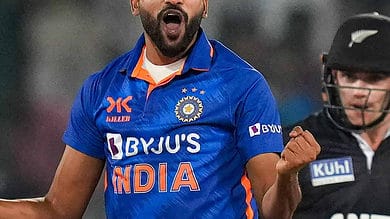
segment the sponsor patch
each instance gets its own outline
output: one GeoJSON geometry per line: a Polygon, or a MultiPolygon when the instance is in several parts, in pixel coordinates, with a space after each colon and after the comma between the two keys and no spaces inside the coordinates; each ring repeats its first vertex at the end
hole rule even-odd
{"type": "Polygon", "coordinates": [[[257,123],[248,127],[250,137],[252,137],[262,134],[260,133],[267,134],[273,134],[277,133],[280,134],[282,130],[281,125],[271,124],[263,124],[257,123]]]}
{"type": "Polygon", "coordinates": [[[122,146],[123,141],[121,135],[119,134],[107,133],[106,135],[107,139],[107,143],[108,149],[111,155],[111,158],[115,160],[119,160],[122,159],[123,155],[122,146]]]}
{"type": "Polygon", "coordinates": [[[326,159],[314,161],[310,163],[310,167],[311,181],[314,187],[323,185],[354,181],[355,180],[352,159],[349,155],[348,157],[343,157],[331,159],[326,159]]]}
{"type": "Polygon", "coordinates": [[[257,123],[251,126],[249,126],[249,131],[250,137],[252,137],[256,135],[260,135],[260,123],[257,123]]]}
{"type": "Polygon", "coordinates": [[[122,98],[123,97],[115,98],[114,98],[110,96],[106,98],[108,105],[106,109],[107,114],[106,118],[106,122],[109,123],[123,123],[130,122],[131,118],[130,113],[132,112],[132,108],[129,106],[129,102],[133,99],[133,96],[129,96],[122,98]]]}

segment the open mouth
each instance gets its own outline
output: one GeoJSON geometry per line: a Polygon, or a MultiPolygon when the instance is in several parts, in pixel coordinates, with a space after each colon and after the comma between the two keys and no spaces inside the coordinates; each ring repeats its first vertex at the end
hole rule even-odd
{"type": "Polygon", "coordinates": [[[171,40],[175,40],[179,38],[180,35],[183,31],[185,17],[181,11],[176,9],[167,9],[162,15],[163,28],[165,32],[167,37],[171,40]]]}
{"type": "Polygon", "coordinates": [[[165,13],[164,14],[163,19],[164,23],[168,24],[172,23],[175,24],[179,24],[181,23],[183,18],[182,17],[181,13],[176,10],[169,10],[165,13]]]}

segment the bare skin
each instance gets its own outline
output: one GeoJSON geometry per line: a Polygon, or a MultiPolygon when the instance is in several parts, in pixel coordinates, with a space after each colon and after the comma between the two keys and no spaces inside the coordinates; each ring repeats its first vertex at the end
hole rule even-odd
{"type": "Polygon", "coordinates": [[[320,151],[320,147],[313,136],[309,131],[305,131],[300,127],[295,127],[289,134],[291,138],[285,147],[280,158],[275,154],[267,154],[259,155],[253,158],[248,162],[247,167],[248,175],[251,181],[255,197],[260,208],[260,213],[263,218],[270,218],[274,219],[291,218],[295,209],[301,200],[301,193],[298,181],[298,171],[316,158],[320,151]]]}
{"type": "MultiPolygon", "coordinates": [[[[363,115],[366,123],[369,123],[377,119],[382,113],[378,112],[382,107],[383,103],[387,104],[389,100],[389,92],[384,92],[390,90],[390,78],[388,75],[379,73],[359,72],[348,72],[336,70],[332,73],[336,76],[336,83],[340,86],[351,88],[340,88],[340,98],[345,106],[352,109],[354,108],[358,109],[364,107],[368,110],[377,112],[364,112],[363,115]],[[363,89],[355,89],[352,87],[359,88],[365,88],[363,89]],[[367,89],[372,89],[371,91],[367,89]]],[[[383,122],[369,129],[363,131],[360,135],[371,147],[375,151],[379,146],[381,142],[390,128],[390,113],[385,118],[383,122]]],[[[353,125],[363,125],[361,110],[352,110],[346,109],[346,115],[353,125]]]]}
{"type": "Polygon", "coordinates": [[[97,184],[104,166],[104,161],[90,157],[75,150],[68,146],[66,146],[62,159],[57,169],[54,179],[47,195],[44,197],[32,199],[12,200],[0,200],[0,218],[29,218],[33,219],[46,218],[81,218],[85,210],[97,184]]]}
{"type": "MultiPolygon", "coordinates": [[[[179,5],[180,8],[187,13],[188,17],[191,18],[199,14],[204,18],[208,17],[207,16],[208,10],[208,0],[191,1],[181,0],[169,0],[165,1],[163,0],[159,1],[151,0],[130,0],[131,8],[133,16],[139,16],[143,9],[147,11],[152,16],[156,18],[158,14],[162,9],[163,5],[168,3],[176,5],[179,5]]],[[[187,47],[187,49],[178,54],[174,57],[170,57],[164,56],[156,43],[152,40],[150,35],[146,31],[145,36],[145,42],[147,50],[146,53],[147,58],[155,65],[161,65],[173,63],[183,57],[196,40],[196,34],[195,36],[187,47]]],[[[176,33],[169,33],[167,25],[162,22],[161,26],[161,30],[162,36],[164,43],[173,47],[177,45],[183,40],[185,32],[185,26],[189,22],[185,23],[182,21],[175,30],[170,30],[176,33]],[[168,35],[172,35],[169,38],[168,35]]]]}

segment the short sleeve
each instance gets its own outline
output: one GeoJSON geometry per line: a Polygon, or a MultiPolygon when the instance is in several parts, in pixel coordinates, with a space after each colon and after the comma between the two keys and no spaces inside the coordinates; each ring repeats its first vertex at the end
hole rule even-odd
{"type": "Polygon", "coordinates": [[[275,100],[268,84],[262,75],[247,91],[238,110],[237,127],[237,144],[240,152],[247,161],[254,156],[264,153],[279,153],[283,150],[282,131],[279,112],[275,100]]]}
{"type": "Polygon", "coordinates": [[[62,139],[63,139],[64,143],[81,152],[85,154],[96,158],[103,159],[105,158],[104,149],[104,139],[100,133],[96,125],[95,118],[95,109],[98,102],[97,100],[98,94],[98,86],[96,80],[96,75],[92,75],[86,80],[81,88],[78,93],[75,99],[72,107],[70,116],[67,127],[62,139]]]}

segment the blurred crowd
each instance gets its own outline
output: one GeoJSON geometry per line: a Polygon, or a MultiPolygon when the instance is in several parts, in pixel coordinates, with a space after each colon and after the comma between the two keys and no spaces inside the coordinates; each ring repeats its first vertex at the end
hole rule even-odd
{"type": "MultiPolygon", "coordinates": [[[[111,60],[132,47],[142,30],[138,18],[131,15],[128,1],[78,0],[2,0],[0,4],[0,173],[0,198],[18,198],[44,195],[48,189],[64,147],[61,137],[66,125],[72,101],[82,82],[88,75],[99,70],[111,60]]],[[[208,36],[219,40],[244,58],[263,73],[269,82],[279,105],[283,124],[288,125],[319,109],[321,105],[321,70],[320,55],[328,50],[338,25],[348,17],[357,13],[376,11],[390,17],[390,4],[388,0],[315,0],[311,1],[303,0],[292,1],[284,0],[253,0],[243,1],[227,0],[219,1],[209,0],[209,16],[201,23],[208,36]]],[[[84,218],[104,218],[102,185],[99,186],[84,218]]]]}

